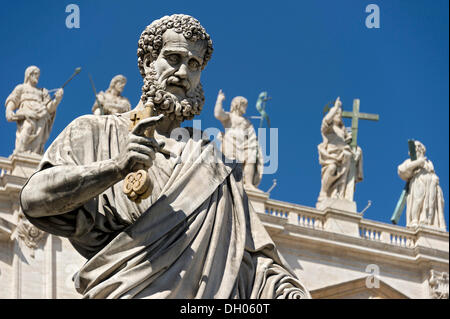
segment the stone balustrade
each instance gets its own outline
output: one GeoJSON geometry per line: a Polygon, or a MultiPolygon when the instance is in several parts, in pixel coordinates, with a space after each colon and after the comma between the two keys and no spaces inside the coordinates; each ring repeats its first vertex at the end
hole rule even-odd
{"type": "Polygon", "coordinates": [[[372,241],[376,241],[402,247],[410,248],[414,248],[416,244],[416,236],[415,232],[404,227],[390,225],[383,223],[366,220],[362,219],[359,224],[360,233],[360,237],[372,241]]]}
{"type": "Polygon", "coordinates": [[[7,173],[11,171],[12,170],[12,166],[11,162],[8,158],[0,157],[0,176],[2,176],[7,173]]]}
{"type": "Polygon", "coordinates": [[[293,224],[296,225],[308,228],[317,229],[323,229],[324,221],[323,214],[308,210],[309,209],[305,207],[303,208],[299,206],[288,203],[283,203],[279,201],[273,200],[267,200],[265,203],[265,214],[287,219],[293,224]]]}
{"type": "Polygon", "coordinates": [[[415,229],[364,219],[362,215],[358,213],[351,213],[329,208],[322,211],[317,209],[286,202],[270,199],[268,194],[247,191],[250,201],[263,222],[274,226],[278,224],[280,228],[287,224],[302,228],[312,229],[317,231],[337,233],[343,235],[354,237],[373,243],[388,244],[394,248],[397,247],[409,249],[414,249],[419,245],[431,247],[442,247],[439,249],[448,252],[448,248],[442,248],[446,245],[436,245],[436,241],[448,245],[448,232],[432,229],[425,229],[422,227],[415,229]],[[432,240],[434,245],[428,245],[432,240]],[[275,221],[279,218],[279,222],[275,221]]]}

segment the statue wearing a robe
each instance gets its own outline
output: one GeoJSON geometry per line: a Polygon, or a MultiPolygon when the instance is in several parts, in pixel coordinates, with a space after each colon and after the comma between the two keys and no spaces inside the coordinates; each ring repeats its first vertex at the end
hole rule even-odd
{"type": "Polygon", "coordinates": [[[252,208],[243,187],[241,165],[235,162],[227,164],[223,159],[215,160],[213,143],[191,137],[181,140],[171,136],[172,130],[179,129],[182,121],[200,113],[204,100],[199,76],[212,54],[212,40],[197,20],[187,15],[173,15],[156,20],[144,30],[139,41],[138,64],[144,79],[143,94],[138,108],[152,108],[152,116],[141,120],[130,133],[130,113],[103,116],[87,115],[74,120],[56,139],[46,152],[37,173],[32,176],[22,190],[20,201],[22,209],[33,224],[53,234],[68,237],[73,246],[88,260],[75,277],[77,290],[86,298],[306,298],[311,296],[286,264],[252,208]],[[153,193],[138,204],[129,200],[122,190],[124,176],[136,169],[136,165],[147,170],[153,185],[153,193]],[[141,133],[154,126],[154,137],[148,138],[141,133]]]}
{"type": "Polygon", "coordinates": [[[255,190],[259,184],[262,178],[264,166],[262,152],[258,142],[257,136],[254,128],[250,121],[244,117],[245,112],[249,102],[244,97],[238,96],[233,99],[231,103],[230,112],[224,112],[222,104],[225,97],[224,93],[220,90],[215,107],[214,113],[216,118],[220,120],[225,129],[225,133],[219,135],[222,145],[222,152],[227,158],[235,160],[243,164],[244,182],[244,186],[248,189],[255,190]]]}
{"type": "Polygon", "coordinates": [[[409,182],[409,190],[406,203],[407,203],[406,215],[408,227],[415,227],[419,225],[423,225],[443,230],[446,230],[444,215],[444,199],[442,190],[439,184],[439,179],[434,170],[433,163],[425,157],[426,147],[420,142],[415,140],[417,159],[413,161],[410,159],[405,160],[402,164],[398,166],[398,173],[401,179],[409,182]]]}
{"type": "Polygon", "coordinates": [[[322,167],[321,173],[322,183],[317,205],[318,206],[328,198],[337,199],[343,199],[349,201],[353,201],[355,183],[362,181],[363,177],[362,164],[362,150],[358,147],[354,151],[349,144],[350,144],[352,136],[346,129],[342,120],[342,103],[338,97],[335,104],[324,117],[321,126],[321,130],[323,142],[318,145],[319,161],[322,167]]]}
{"type": "Polygon", "coordinates": [[[40,70],[35,66],[29,66],[25,72],[25,79],[23,84],[19,84],[8,97],[5,102],[6,110],[6,120],[17,122],[16,140],[14,153],[20,153],[27,152],[42,155],[44,152],[44,147],[52,128],[57,108],[63,96],[63,89],[58,89],[55,94],[55,98],[53,100],[46,89],[36,87],[40,76],[40,70]]]}
{"type": "Polygon", "coordinates": [[[101,91],[97,94],[96,100],[92,108],[93,114],[98,115],[106,115],[118,113],[124,113],[130,111],[131,107],[129,100],[125,97],[121,95],[126,84],[127,80],[123,75],[117,75],[111,80],[109,88],[105,92],[101,91]]]}

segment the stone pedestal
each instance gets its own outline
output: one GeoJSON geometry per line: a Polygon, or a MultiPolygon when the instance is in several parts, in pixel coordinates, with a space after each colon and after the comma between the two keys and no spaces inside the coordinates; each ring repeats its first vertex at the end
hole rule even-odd
{"type": "Polygon", "coordinates": [[[449,252],[449,236],[448,232],[443,231],[423,226],[418,226],[415,230],[417,238],[416,243],[417,247],[441,250],[442,251],[449,252]]]}
{"type": "Polygon", "coordinates": [[[13,154],[9,156],[10,163],[11,167],[11,171],[9,174],[22,177],[28,178],[34,173],[42,158],[42,156],[37,154],[31,153],[19,153],[17,154],[13,154]]]}
{"type": "Polygon", "coordinates": [[[265,203],[268,199],[269,198],[269,194],[262,191],[258,189],[257,190],[251,189],[245,189],[246,193],[247,193],[249,198],[249,202],[250,202],[255,211],[255,212],[264,214],[265,212],[265,203]]]}
{"type": "Polygon", "coordinates": [[[338,210],[331,208],[327,208],[325,212],[325,217],[324,230],[335,233],[344,234],[348,236],[356,237],[360,237],[359,225],[362,218],[360,214],[353,212],[338,210]]]}
{"type": "Polygon", "coordinates": [[[352,212],[356,213],[357,211],[356,202],[343,199],[327,198],[326,199],[316,204],[316,208],[323,211],[327,209],[328,208],[335,209],[348,212],[352,212]]]}

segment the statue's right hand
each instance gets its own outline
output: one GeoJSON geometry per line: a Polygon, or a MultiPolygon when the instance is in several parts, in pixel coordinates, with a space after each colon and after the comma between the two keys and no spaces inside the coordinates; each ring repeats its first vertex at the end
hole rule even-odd
{"type": "Polygon", "coordinates": [[[339,108],[340,107],[342,106],[342,102],[340,101],[340,97],[337,97],[336,101],[335,102],[334,106],[339,108]]]}
{"type": "Polygon", "coordinates": [[[12,115],[13,121],[18,121],[26,119],[26,114],[19,109],[16,113],[12,115]]]}
{"type": "Polygon", "coordinates": [[[117,159],[117,163],[122,174],[124,176],[131,172],[137,171],[139,169],[144,169],[146,170],[151,167],[155,158],[155,153],[159,151],[164,145],[159,143],[152,137],[146,137],[145,132],[151,127],[157,124],[162,119],[163,115],[146,118],[140,121],[128,135],[125,149],[120,153],[117,159]]]}
{"type": "Polygon", "coordinates": [[[424,155],[422,158],[421,156],[418,160],[419,167],[424,167],[427,159],[426,158],[424,155]]]}
{"type": "Polygon", "coordinates": [[[224,101],[225,99],[225,95],[222,91],[222,89],[220,89],[218,95],[217,99],[221,101],[224,101]]]}

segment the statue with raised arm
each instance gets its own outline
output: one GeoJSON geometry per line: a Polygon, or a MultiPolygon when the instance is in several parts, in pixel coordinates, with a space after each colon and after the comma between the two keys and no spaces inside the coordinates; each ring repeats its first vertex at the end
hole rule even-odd
{"type": "Polygon", "coordinates": [[[6,119],[11,122],[13,121],[17,122],[16,140],[14,153],[19,153],[26,152],[38,154],[40,155],[44,153],[44,147],[52,128],[57,108],[63,96],[63,89],[61,88],[56,91],[54,98],[51,98],[49,91],[44,88],[37,87],[40,75],[40,71],[38,67],[34,66],[29,66],[25,72],[25,76],[24,83],[17,85],[10,95],[7,98],[5,103],[6,109],[6,119]]]}
{"type": "Polygon", "coordinates": [[[434,170],[433,163],[425,156],[426,148],[420,141],[414,141],[416,153],[416,160],[406,159],[398,168],[398,173],[401,179],[409,182],[409,190],[406,201],[406,213],[407,227],[414,227],[422,225],[440,229],[446,231],[446,226],[444,216],[444,199],[442,190],[439,184],[439,179],[434,170]]]}
{"type": "Polygon", "coordinates": [[[93,114],[98,115],[106,115],[118,113],[124,113],[130,111],[131,107],[129,100],[121,95],[126,84],[127,80],[125,76],[121,75],[116,75],[111,81],[109,87],[105,92],[101,91],[97,94],[95,102],[92,108],[93,114]]]}
{"type": "Polygon", "coordinates": [[[316,206],[321,209],[323,203],[328,199],[334,199],[345,200],[349,202],[353,202],[354,187],[355,183],[361,181],[363,177],[362,168],[362,152],[358,145],[354,151],[350,145],[352,138],[351,133],[347,131],[342,119],[342,103],[338,97],[334,105],[323,118],[321,130],[323,142],[318,145],[319,161],[322,167],[321,174],[322,180],[320,192],[316,206]]]}
{"type": "Polygon", "coordinates": [[[36,173],[27,182],[21,191],[20,204],[30,222],[45,231],[68,238],[77,251],[88,259],[77,274],[75,281],[77,289],[85,298],[306,298],[310,295],[284,260],[250,204],[243,186],[241,166],[234,161],[230,163],[218,155],[214,144],[205,137],[198,138],[195,130],[179,127],[182,122],[200,114],[205,101],[200,77],[213,53],[212,40],[199,21],[188,15],[174,14],[154,21],[144,29],[138,42],[138,64],[143,80],[141,100],[137,107],[129,112],[102,116],[86,115],[76,119],[56,138],[45,154],[36,173]],[[140,196],[139,200],[125,192],[127,183],[140,196]],[[141,189],[150,180],[151,186],[141,189]]]}
{"type": "Polygon", "coordinates": [[[263,161],[262,152],[258,142],[254,127],[248,119],[244,117],[248,103],[247,99],[241,96],[234,97],[231,102],[230,111],[228,112],[224,111],[223,104],[225,97],[224,93],[220,89],[217,99],[214,111],[215,117],[220,120],[225,130],[224,134],[221,133],[218,138],[222,141],[222,153],[231,160],[236,160],[243,165],[243,171],[244,185],[247,189],[256,190],[261,180],[263,172],[263,161]]]}

